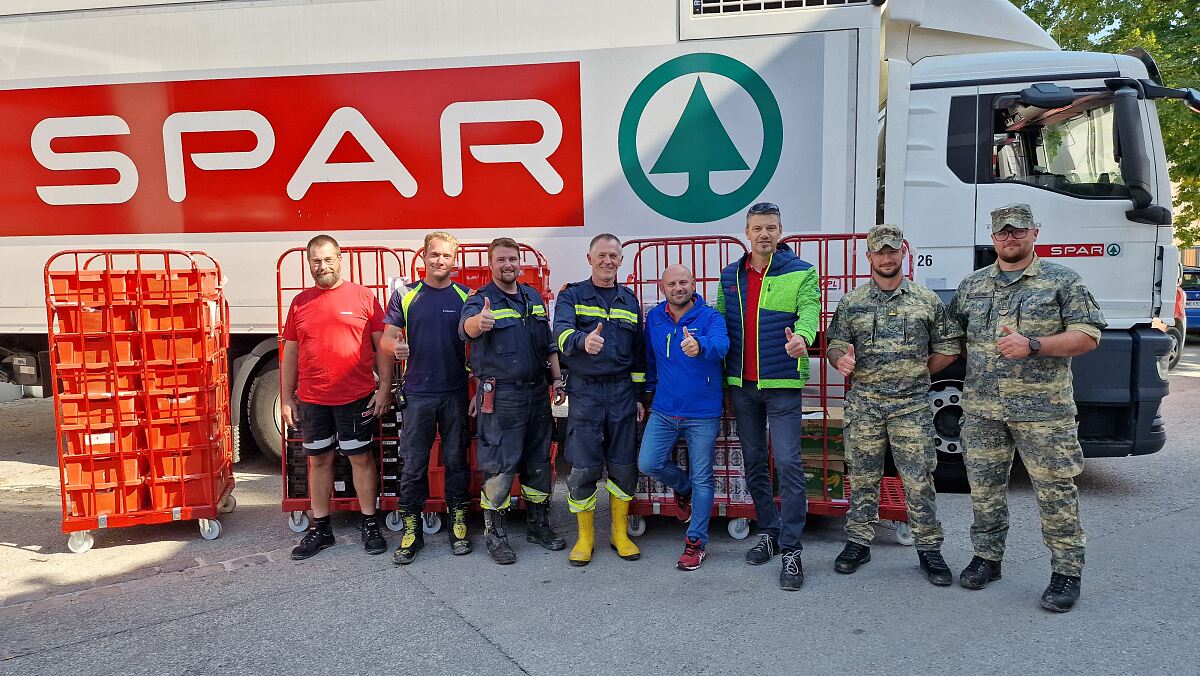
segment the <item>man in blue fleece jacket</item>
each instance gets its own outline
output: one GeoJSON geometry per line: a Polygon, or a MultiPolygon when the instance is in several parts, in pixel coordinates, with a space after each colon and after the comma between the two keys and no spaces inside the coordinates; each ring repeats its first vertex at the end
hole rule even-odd
{"type": "Polygon", "coordinates": [[[714,496],[713,477],[713,455],[723,405],[722,382],[722,363],[730,347],[724,317],[696,294],[693,274],[683,265],[675,265],[664,270],[659,288],[666,300],[648,312],[645,321],[645,341],[647,361],[647,389],[655,394],[639,453],[639,468],[641,472],[661,481],[674,491],[680,520],[690,520],[683,554],[676,565],[680,570],[696,570],[704,560],[714,496]],[[671,462],[671,451],[681,435],[685,438],[688,449],[688,474],[671,462]]]}

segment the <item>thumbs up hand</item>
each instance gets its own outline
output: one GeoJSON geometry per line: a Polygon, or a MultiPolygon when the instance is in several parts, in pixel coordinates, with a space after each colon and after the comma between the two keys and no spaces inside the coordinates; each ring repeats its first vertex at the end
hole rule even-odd
{"type": "Polygon", "coordinates": [[[681,347],[684,353],[689,357],[695,358],[701,353],[701,347],[697,339],[693,336],[688,328],[684,326],[683,331],[685,337],[681,343],[681,347]]]}
{"type": "Polygon", "coordinates": [[[408,360],[410,353],[410,347],[406,340],[405,331],[401,330],[399,335],[395,341],[393,350],[395,359],[400,360],[408,360]]]}
{"type": "Polygon", "coordinates": [[[1029,340],[1026,336],[1014,331],[1010,326],[1001,326],[1000,331],[1002,336],[997,342],[997,349],[1003,357],[1014,360],[1028,357],[1031,353],[1029,345],[1029,340]]]}
{"type": "Polygon", "coordinates": [[[584,346],[585,351],[592,355],[598,354],[602,350],[604,343],[604,339],[600,336],[603,328],[603,322],[597,324],[596,328],[586,336],[584,346]]]}
{"type": "Polygon", "coordinates": [[[487,332],[493,329],[495,324],[495,318],[490,306],[490,299],[485,296],[482,310],[479,315],[479,329],[483,332],[487,332]]]}
{"type": "Polygon", "coordinates": [[[849,378],[853,373],[856,367],[856,355],[854,346],[851,344],[843,355],[836,361],[836,368],[844,377],[849,378]]]}
{"type": "Polygon", "coordinates": [[[798,334],[794,334],[792,329],[789,327],[785,329],[785,334],[787,341],[785,347],[786,352],[790,357],[798,359],[806,355],[808,347],[807,343],[804,337],[798,334]]]}

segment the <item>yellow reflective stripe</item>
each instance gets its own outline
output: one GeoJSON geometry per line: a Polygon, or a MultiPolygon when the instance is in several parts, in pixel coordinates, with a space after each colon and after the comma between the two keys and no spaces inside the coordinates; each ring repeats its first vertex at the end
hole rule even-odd
{"type": "Polygon", "coordinates": [[[571,334],[575,332],[575,329],[567,329],[559,336],[558,341],[559,352],[565,352],[565,343],[567,339],[571,334]]]}
{"type": "Polygon", "coordinates": [[[493,309],[492,312],[495,319],[512,318],[519,318],[521,317],[520,313],[515,310],[509,309],[493,309]]]}
{"type": "Polygon", "coordinates": [[[609,311],[610,318],[615,319],[624,319],[628,321],[636,323],[637,319],[637,315],[634,312],[616,308],[614,308],[609,311]]]}
{"type": "Polygon", "coordinates": [[[547,314],[544,305],[535,305],[532,309],[532,314],[536,316],[544,316],[547,314]]]}
{"type": "Polygon", "coordinates": [[[498,506],[494,506],[490,501],[485,493],[481,490],[480,499],[480,505],[482,509],[496,511],[508,509],[511,505],[511,500],[510,496],[507,496],[502,504],[498,506]]]}
{"type": "Polygon", "coordinates": [[[539,504],[544,502],[549,499],[550,494],[545,492],[522,485],[521,488],[522,497],[528,502],[539,504]]]}
{"type": "Polygon", "coordinates": [[[606,488],[613,496],[620,500],[628,502],[632,500],[632,497],[623,491],[610,479],[606,481],[606,488]]]}
{"type": "Polygon", "coordinates": [[[460,287],[456,284],[452,284],[452,285],[457,293],[464,302],[466,301],[469,295],[467,291],[460,287]]]}
{"type": "Polygon", "coordinates": [[[597,317],[604,319],[608,319],[610,314],[604,309],[596,306],[576,305],[575,310],[577,315],[597,317]]]}
{"type": "Polygon", "coordinates": [[[638,383],[642,383],[646,382],[646,376],[644,372],[632,372],[631,376],[632,378],[632,382],[638,383]]]}
{"type": "Polygon", "coordinates": [[[590,496],[583,500],[575,500],[568,495],[568,505],[571,513],[576,513],[595,510],[597,501],[597,496],[595,492],[590,496]]]}
{"type": "Polygon", "coordinates": [[[424,284],[419,281],[413,288],[403,295],[401,299],[402,312],[407,327],[408,322],[408,312],[411,304],[424,284]]]}

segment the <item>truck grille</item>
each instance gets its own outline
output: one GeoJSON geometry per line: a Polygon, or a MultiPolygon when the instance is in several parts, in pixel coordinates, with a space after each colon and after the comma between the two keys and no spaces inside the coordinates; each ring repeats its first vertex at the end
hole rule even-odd
{"type": "Polygon", "coordinates": [[[728,13],[762,12],[767,11],[851,6],[869,4],[870,0],[693,0],[693,15],[702,15],[728,13]]]}

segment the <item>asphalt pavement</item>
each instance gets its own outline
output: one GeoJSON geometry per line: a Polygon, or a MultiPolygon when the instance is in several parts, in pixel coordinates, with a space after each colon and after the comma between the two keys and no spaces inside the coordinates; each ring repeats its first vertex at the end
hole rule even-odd
{"type": "MultiPolygon", "coordinates": [[[[642,560],[627,563],[602,545],[589,567],[571,568],[564,552],[548,552],[527,543],[515,527],[518,563],[501,568],[487,560],[477,519],[471,523],[477,551],[467,557],[451,557],[445,534],[432,535],[415,563],[404,568],[363,552],[350,516],[334,518],[340,544],[303,563],[288,560],[295,539],[279,506],[279,468],[257,457],[238,464],[237,511],[222,517],[223,533],[216,541],[202,540],[194,522],[101,531],[91,552],[70,554],[62,532],[50,401],[29,399],[0,405],[5,434],[0,443],[0,673],[357,673],[500,674],[627,673],[770,674],[1195,673],[1200,662],[1200,595],[1196,588],[1200,509],[1196,483],[1200,473],[1200,349],[1190,346],[1173,376],[1165,409],[1169,438],[1167,448],[1152,456],[1089,460],[1079,483],[1088,544],[1081,603],[1071,614],[1057,615],[1040,610],[1037,600],[1049,577],[1049,554],[1041,542],[1036,506],[1028,479],[1018,473],[1011,490],[1012,525],[1002,579],[983,591],[933,587],[923,580],[913,548],[897,544],[890,529],[879,529],[871,562],[851,576],[836,575],[831,564],[844,542],[841,519],[811,518],[805,534],[805,587],[791,594],[778,589],[779,560],[754,568],[742,561],[750,540],[734,541],[715,518],[706,562],[698,572],[675,571],[684,529],[671,520],[653,518],[641,539],[642,560]]],[[[969,497],[944,493],[937,504],[948,536],[943,552],[956,574],[969,560],[969,497]]],[[[559,484],[551,520],[570,540],[575,533],[559,484]]],[[[601,545],[607,533],[607,512],[596,515],[601,545]]]]}

